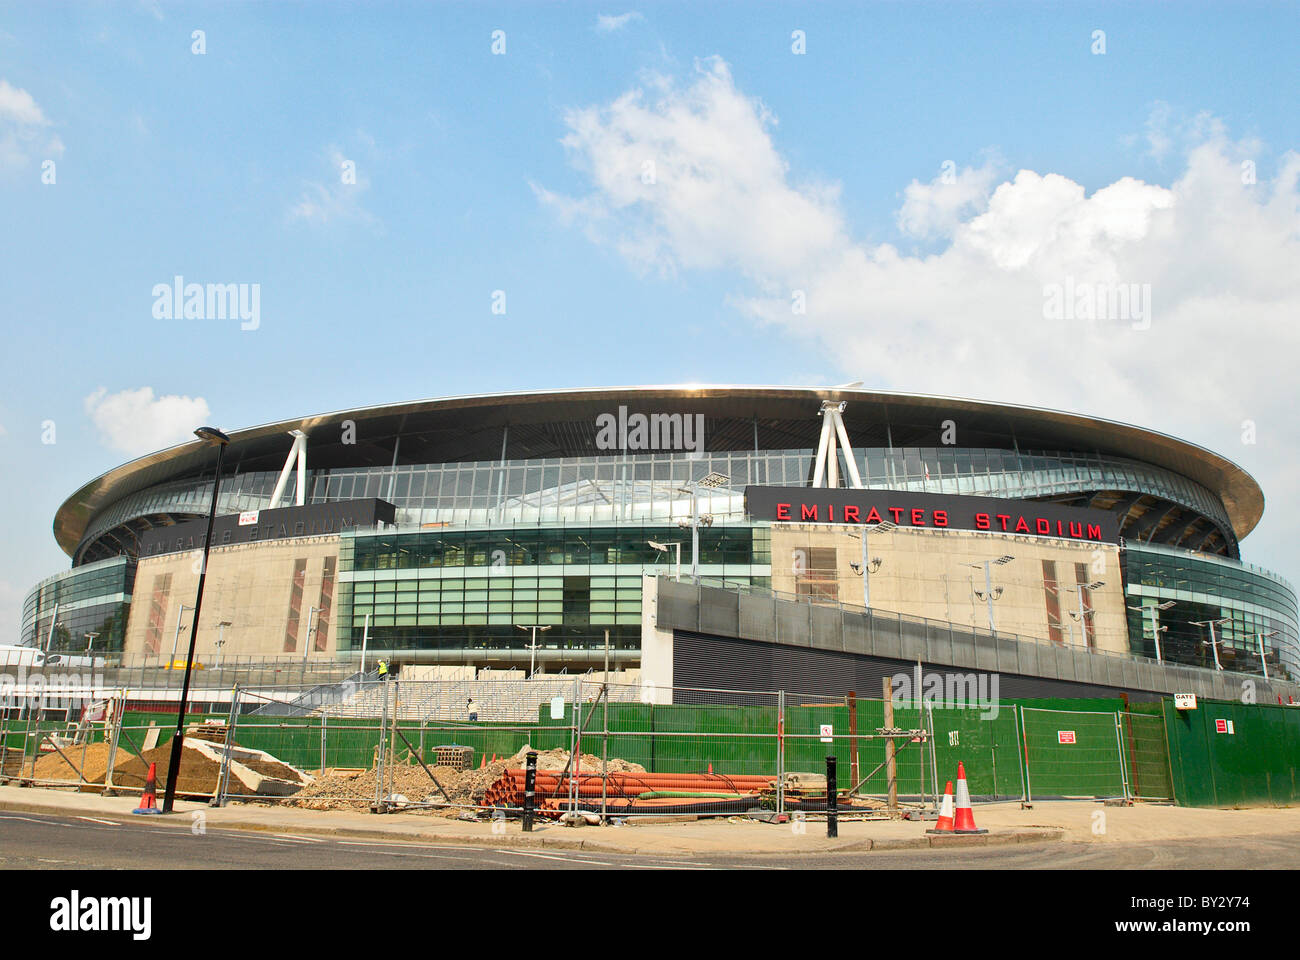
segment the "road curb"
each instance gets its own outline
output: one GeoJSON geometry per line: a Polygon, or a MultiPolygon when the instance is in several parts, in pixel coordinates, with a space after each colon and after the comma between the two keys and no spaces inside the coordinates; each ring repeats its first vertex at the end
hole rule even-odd
{"type": "MultiPolygon", "coordinates": [[[[373,841],[403,842],[482,847],[562,850],[621,855],[676,857],[682,858],[702,855],[725,856],[732,851],[679,846],[666,848],[624,847],[592,838],[525,834],[474,836],[442,833],[401,823],[394,829],[304,824],[269,823],[254,819],[219,819],[209,824],[212,828],[271,834],[283,833],[306,836],[373,841]]],[[[797,851],[803,855],[950,847],[977,846],[1058,841],[1064,837],[1063,829],[1036,829],[1031,831],[1020,830],[977,836],[924,836],[913,838],[866,838],[830,844],[820,838],[797,851]]],[[[64,806],[3,799],[0,803],[0,812],[76,817],[130,816],[120,811],[108,811],[89,805],[64,806]]],[[[207,812],[202,806],[192,810],[177,811],[172,817],[152,818],[149,823],[156,825],[173,824],[178,830],[189,827],[193,812],[207,812]]],[[[767,855],[791,854],[790,848],[757,848],[750,846],[745,853],[767,855]]]]}

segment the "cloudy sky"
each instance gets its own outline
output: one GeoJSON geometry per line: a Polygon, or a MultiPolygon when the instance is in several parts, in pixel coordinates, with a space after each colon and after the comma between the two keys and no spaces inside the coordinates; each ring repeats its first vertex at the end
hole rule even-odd
{"type": "Polygon", "coordinates": [[[1295,107],[1300,19],[1295,4],[657,4],[634,8],[576,4],[5,4],[0,13],[0,310],[7,345],[0,403],[0,488],[9,512],[0,564],[0,623],[11,638],[30,584],[67,566],[49,531],[56,506],[81,483],[127,459],[181,440],[201,421],[232,429],[298,415],[420,397],[538,388],[677,382],[828,384],[862,379],[871,387],[1034,404],[1114,418],[1184,436],[1241,464],[1261,481],[1269,506],[1244,555],[1295,580],[1300,467],[1295,364],[1300,356],[1300,116],[1295,107]],[[258,285],[256,310],[246,316],[186,317],[159,293],[181,276],[185,282],[258,285]]]}

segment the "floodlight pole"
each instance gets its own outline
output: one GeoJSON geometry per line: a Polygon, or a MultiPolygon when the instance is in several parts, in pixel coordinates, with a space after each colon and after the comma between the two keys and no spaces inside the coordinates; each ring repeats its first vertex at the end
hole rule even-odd
{"type": "Polygon", "coordinates": [[[172,669],[174,664],[183,614],[184,609],[193,609],[182,603],[179,607],[177,620],[174,635],[173,646],[168,666],[168,669],[172,669]]]}
{"type": "Polygon", "coordinates": [[[698,585],[699,580],[698,573],[699,566],[698,562],[699,550],[699,522],[698,503],[699,489],[698,482],[693,482],[691,493],[692,517],[692,582],[698,585]]]}
{"type": "Polygon", "coordinates": [[[996,629],[994,621],[993,602],[991,583],[991,573],[990,571],[991,561],[985,560],[983,564],[986,582],[986,597],[987,611],[990,633],[996,634],[996,629]]]}
{"type": "Polygon", "coordinates": [[[309,609],[309,616],[306,634],[304,642],[304,655],[303,659],[304,673],[304,683],[305,681],[305,669],[309,652],[311,647],[312,635],[313,617],[323,609],[312,605],[309,609]]]}
{"type": "Polygon", "coordinates": [[[185,715],[194,657],[210,547],[218,499],[220,479],[225,447],[230,441],[226,435],[215,429],[205,427],[195,431],[199,438],[218,445],[213,492],[211,500],[192,622],[182,691],[178,708],[176,729],[172,742],[162,810],[163,814],[172,812],[183,746],[185,715]]]}
{"type": "Polygon", "coordinates": [[[1216,637],[1215,630],[1216,625],[1228,622],[1228,618],[1220,618],[1204,621],[1190,621],[1193,625],[1204,626],[1208,626],[1210,634],[1210,640],[1214,659],[1217,670],[1223,670],[1217,648],[1218,641],[1216,637]]]}

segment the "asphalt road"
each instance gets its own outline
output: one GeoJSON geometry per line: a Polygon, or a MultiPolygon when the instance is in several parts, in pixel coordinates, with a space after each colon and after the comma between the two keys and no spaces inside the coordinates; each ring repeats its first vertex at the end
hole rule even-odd
{"type": "Polygon", "coordinates": [[[0,869],[222,869],[245,870],[306,869],[429,869],[452,870],[511,869],[634,869],[638,870],[729,869],[1097,869],[1288,869],[1300,860],[1300,835],[1127,843],[1052,842],[952,850],[919,850],[791,856],[765,855],[692,856],[679,859],[559,850],[537,851],[463,845],[366,841],[214,829],[195,835],[188,824],[165,825],[148,821],[0,813],[0,869]]]}

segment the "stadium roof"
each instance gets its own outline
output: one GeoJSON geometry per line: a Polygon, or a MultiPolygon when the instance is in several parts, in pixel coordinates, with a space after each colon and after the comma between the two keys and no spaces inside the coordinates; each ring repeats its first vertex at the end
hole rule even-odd
{"type": "MultiPolygon", "coordinates": [[[[816,448],[821,400],[846,401],[844,420],[854,447],[940,446],[943,420],[955,421],[959,447],[1006,447],[1009,437],[1019,449],[1094,452],[1157,465],[1200,483],[1221,498],[1239,540],[1257,525],[1265,507],[1262,489],[1244,469],[1205,448],[1150,429],[1067,412],[974,400],[839,387],[748,386],[689,384],[531,391],[452,397],[357,408],[228,431],[232,441],[226,464],[241,471],[279,470],[288,451],[290,429],[308,433],[308,468],[448,462],[497,460],[502,454],[502,428],[509,426],[508,459],[595,455],[595,417],[626,405],[631,412],[702,413],[706,417],[705,450],[792,449],[816,448]],[[341,443],[343,422],[355,423],[356,443],[341,443]]],[[[215,449],[195,439],[127,462],[86,483],[59,507],[53,525],[59,546],[71,556],[95,513],[126,495],[162,483],[199,475],[215,466],[215,449]]]]}

